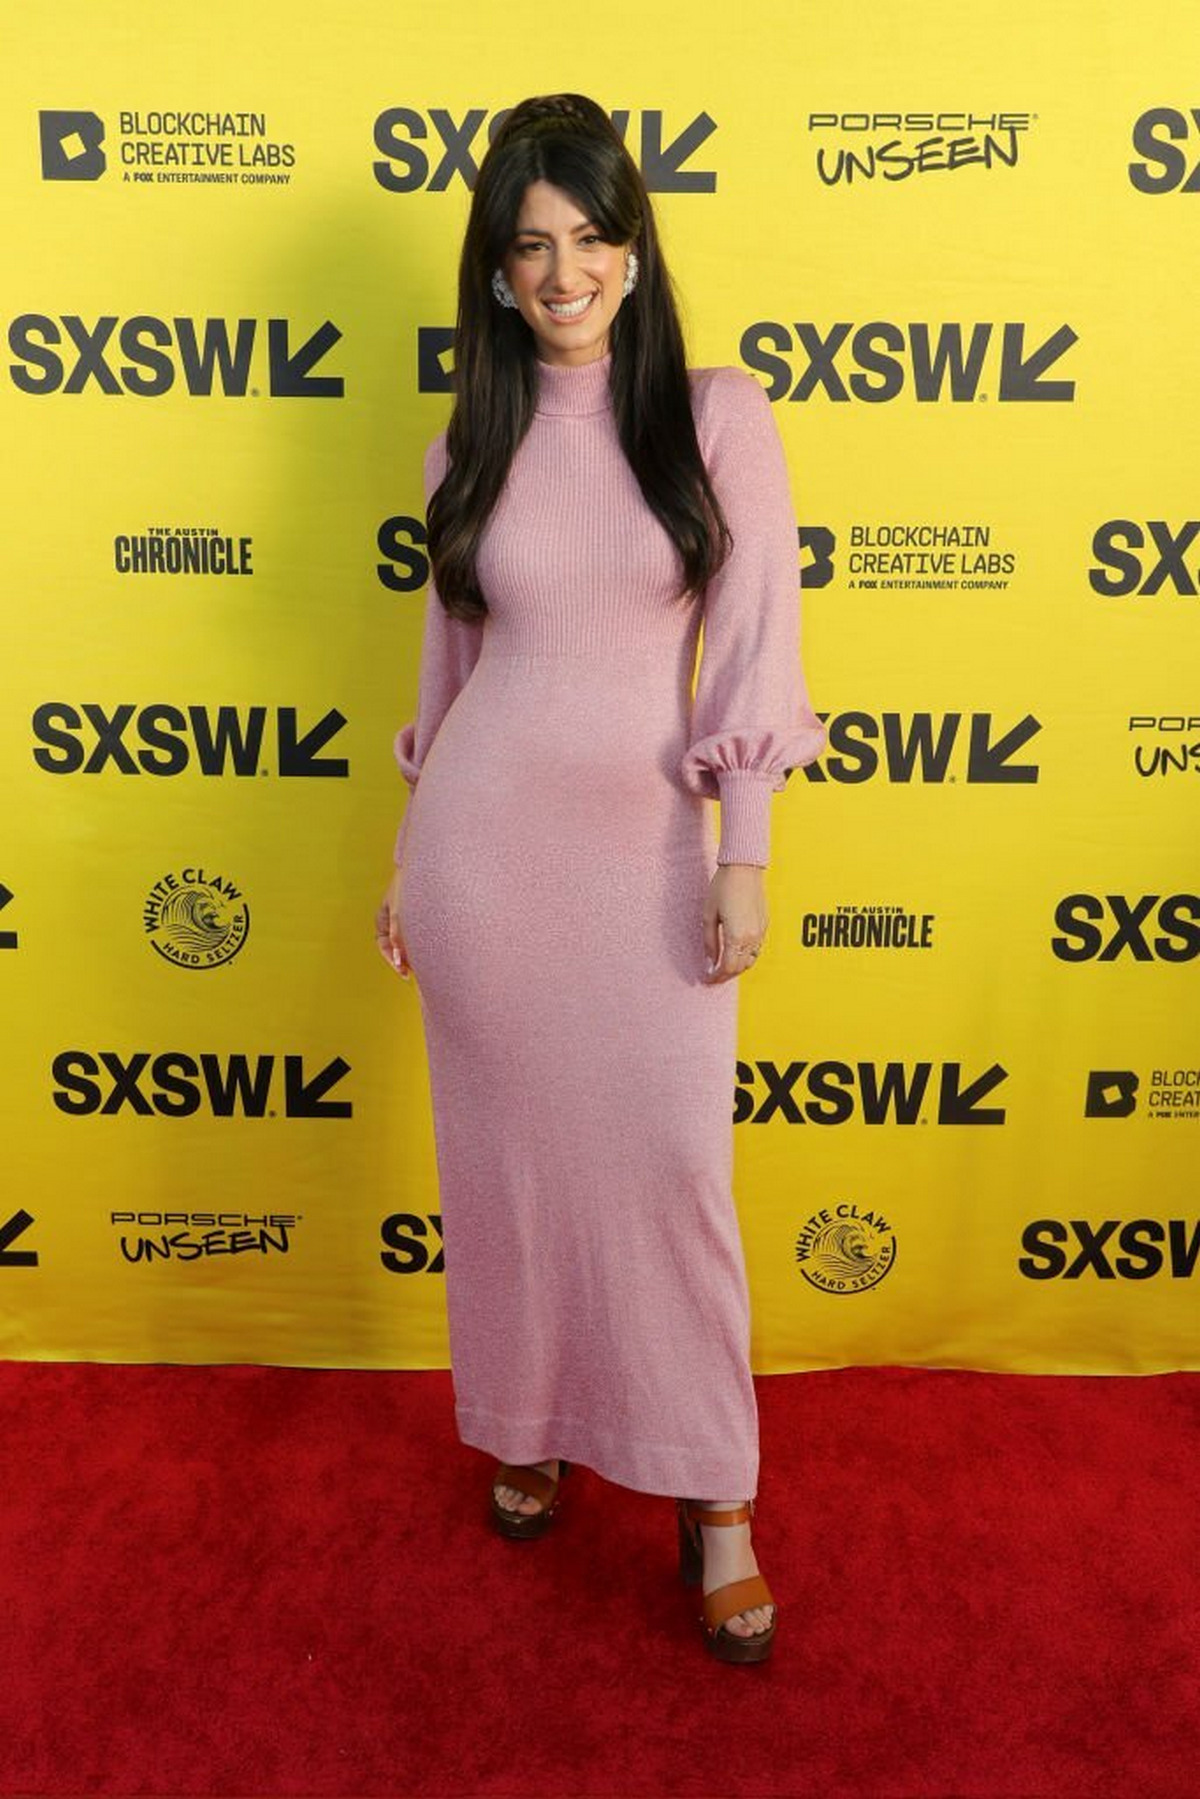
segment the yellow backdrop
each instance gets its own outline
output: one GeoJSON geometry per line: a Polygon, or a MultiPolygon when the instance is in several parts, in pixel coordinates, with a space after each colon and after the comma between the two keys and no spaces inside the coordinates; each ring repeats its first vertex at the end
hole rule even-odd
{"type": "Polygon", "coordinates": [[[9,44],[1,165],[6,253],[4,658],[0,662],[0,925],[7,1192],[0,1208],[0,1351],[12,1357],[430,1367],[448,1360],[435,1165],[419,1003],[376,953],[373,924],[405,798],[391,738],[413,711],[425,584],[421,450],[449,416],[455,264],[475,170],[499,113],[529,92],[582,88],[612,110],[648,180],[684,303],[691,361],[746,366],[774,399],[793,474],[807,677],[832,745],[775,800],[769,952],[742,985],[739,1067],[732,1074],[739,1202],[754,1298],[757,1371],[891,1361],[1024,1370],[1146,1371],[1197,1366],[1200,894],[1195,310],[1200,139],[1193,7],[1165,0],[1152,25],[1117,0],[873,8],[872,18],[772,0],[749,13],[609,5],[583,25],[529,4],[403,10],[366,0],[334,29],[278,4],[107,19],[69,0],[9,44]]]}

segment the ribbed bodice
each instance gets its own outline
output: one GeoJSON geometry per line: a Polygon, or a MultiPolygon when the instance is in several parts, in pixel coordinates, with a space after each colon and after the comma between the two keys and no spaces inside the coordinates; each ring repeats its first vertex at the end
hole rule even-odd
{"type": "Polygon", "coordinates": [[[539,363],[539,398],[534,417],[513,458],[504,489],[482,536],[476,571],[490,611],[485,654],[586,655],[601,651],[642,649],[661,658],[664,648],[680,649],[699,630],[700,606],[677,599],[682,569],[673,542],[647,504],[619,441],[608,386],[612,357],[610,353],[581,366],[539,363]]]}

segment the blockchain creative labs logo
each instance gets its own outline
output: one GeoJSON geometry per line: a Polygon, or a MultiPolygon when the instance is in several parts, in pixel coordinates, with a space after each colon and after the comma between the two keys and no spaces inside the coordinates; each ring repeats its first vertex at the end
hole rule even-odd
{"type": "Polygon", "coordinates": [[[120,170],[122,182],[134,185],[164,185],[288,186],[297,162],[296,145],[271,133],[266,112],[200,108],[189,110],[163,109],[118,109],[115,113],[115,134],[110,137],[110,122],[92,110],[42,109],[38,115],[42,177],[48,181],[97,181],[107,174],[111,162],[120,170]]]}
{"type": "Polygon", "coordinates": [[[220,1256],[255,1254],[265,1258],[290,1255],[294,1230],[303,1220],[303,1214],[249,1214],[243,1211],[128,1211],[110,1211],[109,1224],[119,1232],[118,1249],[125,1262],[148,1264],[166,1261],[192,1261],[220,1256]]]}
{"type": "Polygon", "coordinates": [[[186,866],[160,876],[147,895],[143,907],[143,927],[153,949],[167,961],[185,970],[211,969],[228,963],[240,952],[248,938],[250,919],[248,903],[240,889],[222,873],[209,873],[201,867],[186,866]]]}
{"type": "Polygon", "coordinates": [[[1039,115],[1022,110],[968,108],[910,112],[865,110],[809,111],[806,127],[813,148],[815,173],[824,187],[848,187],[861,182],[901,182],[924,175],[960,173],[970,168],[990,172],[1015,168],[1039,115]]]}
{"type": "Polygon", "coordinates": [[[810,949],[861,950],[927,950],[933,948],[933,931],[936,914],[918,913],[894,904],[840,904],[830,911],[804,913],[800,925],[800,946],[810,949]]]}
{"type": "Polygon", "coordinates": [[[160,526],[151,526],[140,532],[118,533],[113,540],[113,565],[117,575],[131,575],[244,577],[253,575],[253,539],[248,536],[235,537],[212,526],[160,526]]]}
{"type": "Polygon", "coordinates": [[[886,521],[857,522],[848,527],[845,564],[848,591],[962,592],[985,589],[1008,591],[1018,566],[1016,549],[993,543],[993,527],[984,521],[926,521],[886,521]]]}
{"type": "Polygon", "coordinates": [[[896,1254],[895,1232],[881,1212],[870,1209],[861,1210],[855,1202],[844,1201],[815,1212],[802,1227],[796,1239],[795,1258],[803,1279],[822,1292],[837,1295],[861,1293],[877,1286],[894,1266],[896,1254]]]}
{"type": "Polygon", "coordinates": [[[1200,715],[1175,715],[1143,714],[1128,716],[1126,730],[1132,753],[1132,766],[1136,775],[1147,781],[1167,780],[1173,787],[1180,776],[1200,776],[1200,715]]]}
{"type": "Polygon", "coordinates": [[[1184,1067],[1166,1065],[1146,1071],[1123,1069],[1099,1069],[1088,1071],[1083,1115],[1091,1119],[1127,1119],[1138,1116],[1147,1121],[1200,1123],[1200,1066],[1184,1067]]]}

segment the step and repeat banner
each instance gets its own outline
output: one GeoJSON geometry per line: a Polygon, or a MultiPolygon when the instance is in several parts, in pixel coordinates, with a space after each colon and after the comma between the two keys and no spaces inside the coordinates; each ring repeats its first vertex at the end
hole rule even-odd
{"type": "Polygon", "coordinates": [[[426,577],[421,454],[451,410],[456,262],[477,166],[503,113],[527,93],[583,89],[608,108],[647,179],[683,308],[691,362],[747,368],[771,396],[792,469],[807,676],[830,745],[775,798],[767,953],[741,984],[740,1044],[730,1097],[759,1372],[877,1362],[1095,1373],[1197,1368],[1200,1122],[1200,494],[1197,489],[1200,100],[1194,8],[1165,0],[1152,27],[1114,0],[923,7],[859,26],[802,5],[654,12],[611,5],[581,41],[533,7],[429,9],[418,19],[369,0],[317,43],[290,5],[110,19],[70,0],[10,44],[4,117],[4,654],[0,661],[0,986],[6,1182],[0,1205],[0,1353],[10,1357],[391,1367],[446,1366],[445,1288],[430,1102],[418,997],[378,956],[373,929],[407,792],[392,756],[395,730],[414,715],[426,577]]]}

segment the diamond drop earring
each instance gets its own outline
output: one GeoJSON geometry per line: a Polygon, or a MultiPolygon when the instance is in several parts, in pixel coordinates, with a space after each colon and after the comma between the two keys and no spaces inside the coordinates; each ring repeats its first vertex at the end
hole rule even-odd
{"type": "Polygon", "coordinates": [[[639,264],[636,253],[631,249],[628,253],[626,261],[626,270],[622,290],[623,297],[628,295],[636,284],[639,264]]]}
{"type": "Polygon", "coordinates": [[[493,274],[491,284],[494,295],[501,305],[508,307],[517,307],[517,302],[501,268],[497,267],[493,274]]]}

